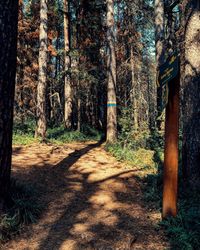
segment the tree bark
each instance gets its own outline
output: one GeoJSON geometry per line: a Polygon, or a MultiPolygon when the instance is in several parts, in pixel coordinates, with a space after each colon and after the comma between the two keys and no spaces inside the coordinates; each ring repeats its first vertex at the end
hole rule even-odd
{"type": "Polygon", "coordinates": [[[70,50],[70,21],[69,6],[69,2],[68,0],[64,0],[64,35],[65,55],[65,84],[64,91],[65,107],[64,116],[65,126],[68,130],[69,129],[72,127],[72,122],[71,118],[72,114],[72,89],[70,75],[69,71],[71,66],[71,62],[69,54],[70,50]]]}
{"type": "MultiPolygon", "coordinates": [[[[156,49],[157,69],[157,74],[158,76],[158,71],[160,66],[164,63],[165,51],[165,45],[164,43],[165,39],[164,26],[165,28],[164,17],[164,1],[162,0],[155,0],[155,33],[156,49]]],[[[160,132],[162,123],[161,119],[162,109],[161,105],[162,101],[162,88],[157,87],[157,128],[160,132]]]]}
{"type": "Polygon", "coordinates": [[[47,0],[41,0],[40,3],[40,39],[39,60],[39,76],[37,90],[37,120],[36,137],[40,137],[44,140],[46,136],[47,125],[46,108],[46,97],[47,77],[47,69],[48,49],[48,45],[47,24],[48,20],[47,13],[47,0]]]}
{"type": "Polygon", "coordinates": [[[11,164],[12,146],[12,137],[13,115],[13,107],[15,86],[16,66],[17,37],[18,8],[18,1],[8,0],[1,0],[0,5],[0,32],[1,36],[0,41],[1,54],[0,59],[0,211],[5,203],[8,197],[10,184],[11,164]]]}
{"type": "Polygon", "coordinates": [[[137,98],[137,85],[135,77],[134,60],[133,48],[131,45],[131,59],[130,57],[131,65],[131,86],[132,84],[131,88],[132,92],[131,93],[131,98],[133,113],[133,126],[135,131],[139,130],[138,129],[138,115],[137,98]]]}
{"type": "Polygon", "coordinates": [[[108,49],[107,70],[108,81],[107,94],[107,142],[110,143],[114,143],[117,139],[117,113],[116,92],[116,58],[115,49],[114,18],[114,4],[113,0],[107,0],[107,35],[108,49]]]}
{"type": "Polygon", "coordinates": [[[181,82],[182,86],[182,106],[183,128],[183,149],[182,153],[183,165],[183,172],[186,183],[193,189],[199,189],[200,187],[200,120],[200,85],[199,81],[200,67],[200,57],[199,53],[200,49],[200,37],[199,33],[200,27],[200,23],[199,19],[200,13],[200,2],[195,0],[191,1],[188,0],[183,2],[184,25],[183,36],[182,59],[182,66],[181,71],[182,77],[181,82]]]}

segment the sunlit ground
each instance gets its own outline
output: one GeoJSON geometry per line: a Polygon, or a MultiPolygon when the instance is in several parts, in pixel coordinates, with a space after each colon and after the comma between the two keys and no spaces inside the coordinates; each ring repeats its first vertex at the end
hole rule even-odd
{"type": "Polygon", "coordinates": [[[34,184],[39,191],[38,201],[44,206],[44,210],[40,219],[32,228],[28,227],[26,231],[19,237],[6,245],[6,249],[36,249],[40,250],[49,249],[63,249],[67,250],[86,249],[113,250],[122,249],[126,250],[133,249],[166,249],[167,245],[162,233],[157,231],[156,224],[160,217],[159,213],[149,211],[144,205],[142,199],[142,194],[139,184],[134,176],[143,174],[143,167],[129,166],[118,162],[104,150],[102,145],[93,143],[77,143],[64,146],[40,145],[35,145],[23,147],[15,147],[13,155],[13,165],[14,163],[13,175],[17,178],[24,182],[34,184]]]}

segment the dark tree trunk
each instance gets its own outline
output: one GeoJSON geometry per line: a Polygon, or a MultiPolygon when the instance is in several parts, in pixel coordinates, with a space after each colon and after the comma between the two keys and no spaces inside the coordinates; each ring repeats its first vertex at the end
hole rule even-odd
{"type": "Polygon", "coordinates": [[[18,1],[8,0],[1,0],[0,5],[0,46],[1,50],[0,63],[0,210],[8,197],[10,182],[11,165],[12,145],[12,137],[13,115],[13,110],[14,94],[15,86],[16,64],[17,38],[18,5],[18,1]]]}
{"type": "Polygon", "coordinates": [[[182,86],[182,95],[183,99],[182,104],[183,128],[183,172],[187,183],[194,189],[200,188],[200,81],[200,58],[199,54],[200,48],[200,34],[199,36],[200,24],[199,18],[200,12],[200,2],[195,0],[191,1],[186,0],[183,4],[184,8],[184,26],[183,37],[184,41],[182,51],[182,80],[181,78],[182,86]]]}

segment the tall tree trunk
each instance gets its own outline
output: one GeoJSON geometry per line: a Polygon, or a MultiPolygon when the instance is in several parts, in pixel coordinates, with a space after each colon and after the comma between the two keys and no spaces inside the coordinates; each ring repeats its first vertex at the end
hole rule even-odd
{"type": "Polygon", "coordinates": [[[72,127],[72,123],[71,119],[72,113],[72,89],[70,76],[69,71],[71,66],[71,62],[69,54],[70,48],[70,21],[69,6],[69,2],[68,0],[64,0],[64,35],[65,55],[65,85],[64,90],[65,108],[64,115],[65,127],[69,129],[72,127]]]}
{"type": "Polygon", "coordinates": [[[200,23],[199,19],[200,13],[200,5],[199,1],[194,0],[190,1],[188,0],[183,2],[184,10],[183,8],[184,18],[184,29],[183,33],[184,45],[185,45],[182,49],[182,70],[181,68],[182,78],[181,80],[182,84],[183,97],[182,104],[183,128],[183,172],[187,183],[194,189],[200,189],[200,164],[199,166],[200,158],[200,84],[199,80],[200,68],[200,57],[199,53],[200,49],[200,35],[199,37],[200,23]]]}
{"type": "Polygon", "coordinates": [[[77,94],[78,95],[77,106],[77,131],[79,131],[80,133],[81,129],[81,100],[79,90],[77,94]]]}
{"type": "Polygon", "coordinates": [[[47,126],[46,107],[46,96],[47,76],[47,67],[48,51],[48,47],[47,42],[48,44],[47,28],[47,24],[48,20],[47,15],[47,0],[40,0],[40,39],[39,60],[39,76],[37,90],[37,120],[36,137],[42,137],[42,139],[45,139],[46,135],[47,126]]]}
{"type": "Polygon", "coordinates": [[[116,92],[116,59],[115,50],[114,19],[114,1],[112,0],[107,0],[107,34],[108,50],[107,71],[108,80],[107,95],[107,141],[108,143],[112,143],[116,141],[117,139],[117,113],[116,92]]]}
{"type": "Polygon", "coordinates": [[[73,64],[74,71],[77,73],[76,84],[76,94],[77,112],[77,131],[81,131],[81,90],[83,89],[81,89],[80,70],[81,72],[80,65],[80,57],[81,53],[80,52],[82,48],[82,45],[83,29],[81,29],[82,23],[84,19],[84,0],[81,0],[79,4],[77,1],[77,11],[76,16],[77,20],[76,25],[75,47],[77,48],[78,52],[78,59],[73,62],[74,66],[73,64]]]}
{"type": "Polygon", "coordinates": [[[15,86],[16,66],[17,37],[18,7],[18,1],[8,0],[0,0],[0,32],[1,36],[0,43],[1,52],[0,61],[0,211],[8,197],[10,184],[11,163],[12,147],[12,137],[13,115],[13,107],[15,86]]]}
{"type": "Polygon", "coordinates": [[[131,86],[132,84],[131,88],[132,92],[131,93],[131,98],[133,113],[133,124],[134,130],[138,130],[138,116],[137,99],[136,97],[137,93],[137,85],[135,77],[134,60],[133,48],[131,45],[131,59],[130,57],[131,65],[131,86]]]}
{"type": "MultiPolygon", "coordinates": [[[[165,35],[164,30],[165,25],[164,20],[164,1],[162,0],[155,0],[155,31],[156,49],[157,69],[157,76],[158,74],[158,70],[160,66],[164,63],[164,57],[165,53],[164,46],[165,35]]],[[[157,126],[158,130],[161,130],[161,126],[162,122],[161,118],[162,110],[161,104],[162,102],[162,88],[157,88],[157,126]]]]}

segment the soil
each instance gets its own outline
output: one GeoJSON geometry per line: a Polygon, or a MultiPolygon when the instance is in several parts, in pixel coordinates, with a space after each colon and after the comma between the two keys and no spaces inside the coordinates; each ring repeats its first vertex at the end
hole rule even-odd
{"type": "Polygon", "coordinates": [[[130,249],[158,250],[169,249],[169,246],[162,232],[155,226],[160,218],[160,214],[154,211],[150,211],[145,205],[142,196],[140,184],[135,177],[136,173],[143,170],[120,163],[105,151],[102,143],[88,142],[86,143],[75,143],[62,146],[48,145],[15,146],[13,152],[13,176],[24,183],[33,185],[38,191],[38,202],[44,207],[41,216],[35,224],[30,225],[18,236],[6,244],[2,249],[19,250],[132,250],[130,249]]]}

